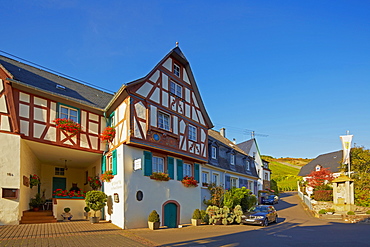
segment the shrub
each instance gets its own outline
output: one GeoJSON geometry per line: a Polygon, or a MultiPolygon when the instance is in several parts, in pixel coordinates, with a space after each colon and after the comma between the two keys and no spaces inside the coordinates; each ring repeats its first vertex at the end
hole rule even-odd
{"type": "Polygon", "coordinates": [[[349,211],[348,210],[347,215],[355,215],[355,212],[351,211],[349,211]]]}
{"type": "Polygon", "coordinates": [[[90,208],[88,207],[84,207],[84,211],[88,213],[90,210],[90,208]]]}
{"type": "Polygon", "coordinates": [[[202,219],[201,214],[199,209],[195,209],[192,216],[192,219],[202,219]]]}
{"type": "Polygon", "coordinates": [[[327,212],[327,210],[323,209],[322,209],[317,213],[322,214],[326,214],[327,212]]]}
{"type": "Polygon", "coordinates": [[[86,206],[93,210],[94,212],[94,216],[96,216],[96,212],[99,211],[106,206],[107,196],[104,192],[100,191],[88,191],[85,198],[86,206]]]}
{"type": "Polygon", "coordinates": [[[367,213],[365,214],[370,214],[370,210],[369,210],[365,212],[367,213]]]}
{"type": "Polygon", "coordinates": [[[330,212],[334,213],[335,211],[335,209],[334,208],[330,208],[326,211],[329,212],[330,212]]]}
{"type": "Polygon", "coordinates": [[[156,211],[157,210],[153,210],[149,215],[148,220],[150,222],[160,222],[159,215],[156,211]]]}
{"type": "Polygon", "coordinates": [[[333,199],[333,191],[331,190],[317,190],[316,192],[315,190],[313,196],[316,201],[332,201],[333,199]]]}
{"type": "Polygon", "coordinates": [[[69,213],[71,209],[69,207],[65,207],[67,208],[64,208],[64,212],[67,213],[69,213]]]}
{"type": "Polygon", "coordinates": [[[201,210],[200,212],[201,214],[202,222],[208,224],[209,224],[209,217],[205,210],[201,210]]]}

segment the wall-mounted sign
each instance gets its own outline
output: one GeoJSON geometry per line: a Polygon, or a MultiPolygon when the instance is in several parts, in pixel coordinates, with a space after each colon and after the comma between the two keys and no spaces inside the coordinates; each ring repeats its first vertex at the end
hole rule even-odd
{"type": "Polygon", "coordinates": [[[136,171],[137,170],[141,170],[142,169],[142,165],[141,158],[137,159],[135,159],[134,162],[134,168],[132,168],[136,171]]]}
{"type": "Polygon", "coordinates": [[[29,187],[30,183],[30,178],[26,176],[23,176],[23,185],[26,185],[24,186],[29,187]]]}

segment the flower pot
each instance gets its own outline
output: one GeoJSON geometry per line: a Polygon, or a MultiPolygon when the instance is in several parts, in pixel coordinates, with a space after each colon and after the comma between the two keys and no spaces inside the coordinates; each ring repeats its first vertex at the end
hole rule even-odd
{"type": "Polygon", "coordinates": [[[192,224],[193,226],[197,226],[201,225],[201,219],[191,219],[192,224]]]}
{"type": "Polygon", "coordinates": [[[39,208],[38,207],[34,207],[33,210],[34,211],[39,211],[39,208]]]}
{"type": "Polygon", "coordinates": [[[148,222],[148,225],[149,229],[154,230],[159,229],[160,225],[160,222],[148,222]]]}
{"type": "Polygon", "coordinates": [[[100,217],[90,217],[90,222],[91,224],[98,223],[99,223],[100,217]]]}

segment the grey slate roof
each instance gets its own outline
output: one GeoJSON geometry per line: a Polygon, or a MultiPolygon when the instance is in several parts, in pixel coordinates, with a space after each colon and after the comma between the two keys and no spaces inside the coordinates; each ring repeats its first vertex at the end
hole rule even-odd
{"type": "Polygon", "coordinates": [[[343,151],[342,150],[324,154],[320,155],[316,158],[301,168],[301,169],[298,175],[301,176],[306,176],[313,171],[314,171],[316,166],[319,165],[323,167],[324,168],[329,168],[331,172],[335,173],[340,171],[340,168],[343,157],[343,151]]]}
{"type": "Polygon", "coordinates": [[[254,142],[254,139],[249,139],[251,140],[248,140],[244,142],[237,144],[237,146],[245,152],[249,154],[250,154],[250,151],[252,146],[254,142]]]}
{"type": "Polygon", "coordinates": [[[112,99],[113,95],[105,92],[83,84],[57,75],[35,67],[29,65],[0,55],[0,64],[9,72],[13,75],[15,82],[23,85],[43,91],[47,93],[64,97],[95,108],[104,109],[111,99],[112,99]],[[57,89],[57,85],[65,86],[65,90],[57,89]]]}
{"type": "MultiPolygon", "coordinates": [[[[258,175],[254,164],[252,164],[254,162],[251,162],[251,168],[248,172],[246,172],[244,167],[237,163],[235,166],[235,169],[231,169],[229,160],[225,157],[218,155],[216,163],[210,156],[208,164],[228,170],[237,172],[258,178],[258,175]]],[[[248,160],[253,161],[252,157],[251,157],[230,140],[222,136],[219,132],[212,129],[208,129],[209,140],[210,144],[214,141],[218,143],[218,145],[222,145],[228,149],[237,151],[239,154],[249,158],[250,159],[248,160]]]]}

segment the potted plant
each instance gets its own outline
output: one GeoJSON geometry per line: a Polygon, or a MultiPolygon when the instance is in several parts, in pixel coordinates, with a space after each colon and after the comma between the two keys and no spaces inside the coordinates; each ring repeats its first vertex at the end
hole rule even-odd
{"type": "Polygon", "coordinates": [[[96,212],[99,211],[106,206],[107,196],[104,192],[100,191],[89,191],[86,193],[85,202],[87,207],[94,211],[94,216],[90,217],[90,222],[93,223],[98,223],[99,221],[99,217],[96,216],[96,212]]]}
{"type": "Polygon", "coordinates": [[[89,184],[93,190],[97,190],[101,188],[102,185],[101,181],[100,181],[98,176],[94,176],[96,177],[88,177],[88,180],[89,184]]]}
{"type": "Polygon", "coordinates": [[[64,208],[64,213],[61,214],[61,217],[62,215],[64,221],[69,221],[71,220],[73,216],[70,212],[71,209],[69,207],[65,207],[67,208],[64,208]]]}
{"type": "Polygon", "coordinates": [[[39,179],[38,175],[34,174],[35,175],[30,175],[30,188],[33,188],[31,187],[36,186],[40,184],[40,177],[39,179]]]}
{"type": "Polygon", "coordinates": [[[201,214],[199,209],[195,209],[193,213],[193,215],[191,221],[193,226],[199,226],[201,223],[202,219],[201,214]]]}
{"type": "Polygon", "coordinates": [[[42,206],[43,202],[41,198],[40,193],[37,193],[34,198],[31,198],[30,201],[29,205],[32,210],[33,208],[33,211],[38,211],[41,204],[42,206]]]}
{"type": "Polygon", "coordinates": [[[149,229],[154,230],[159,229],[160,223],[159,214],[155,211],[157,210],[153,210],[149,215],[148,219],[148,223],[149,229]]]}
{"type": "Polygon", "coordinates": [[[195,179],[194,177],[185,176],[181,182],[182,182],[185,187],[196,187],[198,186],[197,182],[198,183],[195,179]]]}
{"type": "Polygon", "coordinates": [[[335,209],[334,208],[330,208],[327,210],[327,214],[334,214],[335,213],[335,209]]]}
{"type": "Polygon", "coordinates": [[[87,220],[88,219],[88,215],[89,215],[90,208],[86,206],[85,208],[84,206],[84,212],[85,210],[84,215],[87,220]]]}

